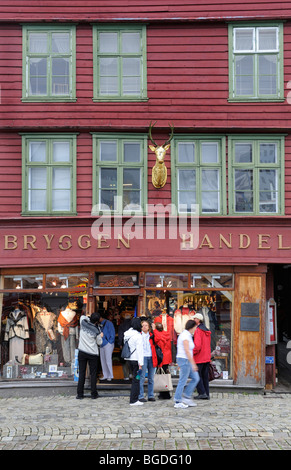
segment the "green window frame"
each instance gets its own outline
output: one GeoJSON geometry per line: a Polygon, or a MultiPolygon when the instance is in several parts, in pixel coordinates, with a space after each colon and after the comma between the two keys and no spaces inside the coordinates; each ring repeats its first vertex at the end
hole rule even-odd
{"type": "Polygon", "coordinates": [[[284,215],[284,136],[280,135],[267,136],[262,135],[260,136],[229,136],[229,210],[231,215],[284,215]]]}
{"type": "Polygon", "coordinates": [[[76,29],[75,25],[57,26],[59,25],[25,25],[23,28],[23,80],[22,101],[33,101],[37,102],[50,101],[54,102],[76,101],[76,29]]]}
{"type": "Polygon", "coordinates": [[[34,134],[22,135],[22,215],[28,215],[45,216],[52,215],[57,216],[76,215],[76,135],[68,134],[49,135],[45,134],[38,135],[34,134]]]}
{"type": "Polygon", "coordinates": [[[147,73],[146,50],[146,25],[93,25],[93,66],[94,80],[93,101],[138,101],[147,100],[147,73]]]}
{"type": "Polygon", "coordinates": [[[216,216],[226,214],[226,177],[225,154],[225,136],[198,136],[180,135],[174,137],[171,146],[171,160],[172,202],[176,207],[178,213],[182,213],[189,214],[198,212],[195,205],[199,204],[199,215],[216,216]]]}
{"type": "Polygon", "coordinates": [[[240,24],[229,24],[229,101],[284,101],[284,80],[283,57],[283,23],[240,23],[240,24]]]}
{"type": "Polygon", "coordinates": [[[142,134],[137,134],[133,136],[124,134],[93,134],[93,202],[92,215],[97,215],[101,213],[131,214],[144,214],[146,209],[147,195],[147,136],[142,134]]]}

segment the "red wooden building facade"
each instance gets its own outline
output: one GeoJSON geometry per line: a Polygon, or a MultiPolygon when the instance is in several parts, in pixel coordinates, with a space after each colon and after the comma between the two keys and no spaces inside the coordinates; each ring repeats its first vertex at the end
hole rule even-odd
{"type": "Polygon", "coordinates": [[[57,319],[61,310],[76,302],[78,315],[85,307],[91,312],[98,307],[124,308],[137,315],[153,315],[151,305],[156,299],[171,318],[184,303],[197,312],[209,307],[207,319],[212,330],[214,358],[222,374],[221,384],[256,387],[275,386],[277,353],[276,338],[285,348],[291,333],[291,319],[288,309],[291,255],[291,143],[290,126],[291,10],[289,2],[221,2],[161,1],[101,1],[2,1],[0,5],[0,64],[1,86],[0,123],[0,257],[2,308],[2,373],[5,378],[29,375],[30,371],[7,369],[7,364],[14,366],[14,354],[45,352],[47,347],[58,355],[58,371],[38,369],[40,373],[71,375],[74,360],[63,354],[57,319]],[[174,127],[174,134],[164,160],[168,175],[165,185],[159,189],[152,185],[152,171],[157,158],[149,147],[148,130],[151,121],[157,121],[151,132],[154,141],[161,145],[169,138],[170,122],[174,127]],[[16,306],[25,311],[28,322],[23,344],[12,345],[8,325],[9,314],[16,306]],[[54,340],[40,342],[35,321],[43,307],[52,312],[54,340]],[[120,197],[114,217],[97,215],[96,206],[103,203],[110,211],[114,196],[120,197]],[[274,299],[278,315],[278,324],[272,324],[270,299],[274,299]],[[159,205],[160,216],[152,219],[146,205],[159,205]],[[199,204],[198,217],[191,217],[191,204],[199,204]],[[158,233],[158,219],[165,224],[165,236],[158,233]],[[189,226],[194,219],[196,225],[191,239],[189,226]],[[105,226],[102,232],[98,231],[98,224],[103,219],[105,226]],[[178,223],[177,237],[169,235],[178,223]],[[162,212],[171,205],[172,214],[162,212]]]}

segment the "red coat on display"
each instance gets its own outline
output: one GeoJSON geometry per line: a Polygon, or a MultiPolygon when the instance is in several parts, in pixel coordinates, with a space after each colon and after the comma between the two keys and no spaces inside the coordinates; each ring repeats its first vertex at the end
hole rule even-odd
{"type": "Polygon", "coordinates": [[[168,331],[158,331],[156,328],[154,331],[154,336],[156,344],[162,349],[163,355],[163,360],[160,366],[165,365],[172,364],[171,338],[170,335],[168,331]]]}
{"type": "Polygon", "coordinates": [[[167,331],[170,335],[170,339],[173,340],[174,332],[174,319],[166,313],[166,327],[165,329],[163,318],[164,320],[164,314],[161,314],[154,319],[154,323],[161,323],[164,327],[164,331],[167,331]]]}
{"type": "Polygon", "coordinates": [[[193,350],[193,354],[194,360],[197,364],[202,363],[211,362],[211,332],[207,329],[203,323],[202,323],[197,326],[194,335],[194,344],[195,346],[193,350]]]}

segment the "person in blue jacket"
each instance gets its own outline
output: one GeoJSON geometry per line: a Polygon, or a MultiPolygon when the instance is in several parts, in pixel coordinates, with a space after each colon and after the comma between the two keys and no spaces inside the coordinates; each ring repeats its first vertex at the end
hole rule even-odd
{"type": "Polygon", "coordinates": [[[100,312],[100,321],[101,327],[103,334],[103,339],[102,343],[100,347],[100,358],[103,376],[100,380],[104,380],[111,381],[113,378],[112,355],[114,349],[115,337],[115,329],[113,323],[108,319],[108,315],[104,312],[100,312]]]}

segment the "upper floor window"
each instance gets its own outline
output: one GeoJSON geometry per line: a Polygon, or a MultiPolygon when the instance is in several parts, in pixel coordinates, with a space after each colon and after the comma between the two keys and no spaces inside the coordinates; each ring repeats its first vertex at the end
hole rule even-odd
{"type": "Polygon", "coordinates": [[[284,98],[283,69],[283,25],[278,25],[238,26],[230,25],[229,30],[229,40],[230,94],[230,99],[245,101],[250,100],[266,101],[273,100],[279,100],[284,98]]]}
{"type": "Polygon", "coordinates": [[[173,139],[172,146],[172,151],[174,151],[174,159],[172,159],[172,201],[176,206],[179,213],[190,213],[196,211],[195,205],[199,205],[199,213],[206,215],[220,215],[225,214],[226,209],[225,170],[225,139],[222,137],[198,137],[180,136],[173,139]]]}
{"type": "Polygon", "coordinates": [[[284,147],[283,137],[270,136],[264,137],[259,136],[237,137],[231,136],[229,140],[229,198],[230,214],[251,214],[255,215],[280,214],[284,213],[284,147]]]}
{"type": "Polygon", "coordinates": [[[111,136],[108,134],[103,135],[93,134],[93,213],[103,212],[129,213],[133,211],[136,213],[141,213],[145,210],[145,206],[147,198],[146,192],[147,186],[147,164],[146,151],[147,137],[139,135],[130,136],[124,135],[115,135],[111,136]]]}
{"type": "Polygon", "coordinates": [[[23,31],[23,99],[31,101],[63,101],[75,99],[76,95],[75,88],[75,26],[24,26],[23,31]]]}
{"type": "Polygon", "coordinates": [[[22,213],[25,215],[74,215],[76,212],[76,135],[27,135],[23,136],[23,209],[22,213]]]}
{"type": "Polygon", "coordinates": [[[95,25],[93,31],[94,75],[94,99],[99,100],[139,100],[147,98],[146,69],[146,30],[145,26],[107,26],[95,25]]]}

